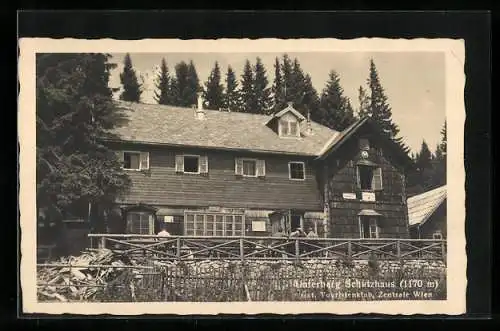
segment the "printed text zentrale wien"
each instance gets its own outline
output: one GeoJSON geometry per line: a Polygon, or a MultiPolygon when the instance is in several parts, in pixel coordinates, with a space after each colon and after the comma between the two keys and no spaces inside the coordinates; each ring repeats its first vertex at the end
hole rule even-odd
{"type": "Polygon", "coordinates": [[[440,287],[440,280],[405,279],[398,281],[385,281],[371,280],[349,279],[339,280],[323,281],[311,283],[307,282],[296,282],[296,287],[301,288],[329,288],[334,299],[341,300],[346,300],[350,299],[359,300],[382,300],[393,299],[422,300],[437,299],[437,291],[440,287]]]}

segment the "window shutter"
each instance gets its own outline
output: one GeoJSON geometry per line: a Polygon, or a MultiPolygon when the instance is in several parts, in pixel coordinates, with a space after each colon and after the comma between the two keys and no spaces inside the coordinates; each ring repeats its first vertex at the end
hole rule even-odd
{"type": "Polygon", "coordinates": [[[141,152],[140,155],[140,169],[142,170],[149,169],[149,152],[141,152]]]}
{"type": "Polygon", "coordinates": [[[243,175],[243,160],[239,158],[236,158],[235,161],[235,174],[238,175],[243,175]]]}
{"type": "Polygon", "coordinates": [[[382,190],[382,170],[379,166],[379,168],[374,169],[372,181],[372,188],[375,190],[382,190]]]}
{"type": "Polygon", "coordinates": [[[360,173],[359,168],[357,165],[355,169],[356,173],[356,186],[358,189],[362,189],[361,188],[360,173]]]}
{"type": "Polygon", "coordinates": [[[175,160],[175,171],[178,172],[183,172],[184,168],[184,159],[183,155],[176,155],[175,160]]]}
{"type": "Polygon", "coordinates": [[[117,151],[116,153],[118,161],[120,162],[120,167],[123,168],[124,166],[124,152],[122,151],[117,151]]]}
{"type": "Polygon", "coordinates": [[[148,228],[149,227],[148,231],[150,235],[154,234],[154,218],[152,214],[150,214],[149,217],[148,222],[149,220],[149,224],[148,228]]]}
{"type": "Polygon", "coordinates": [[[257,160],[256,163],[256,173],[257,177],[261,177],[265,176],[265,160],[257,160]]]}
{"type": "Polygon", "coordinates": [[[206,156],[200,156],[199,160],[200,164],[200,173],[204,174],[208,173],[208,157],[206,156]]]}

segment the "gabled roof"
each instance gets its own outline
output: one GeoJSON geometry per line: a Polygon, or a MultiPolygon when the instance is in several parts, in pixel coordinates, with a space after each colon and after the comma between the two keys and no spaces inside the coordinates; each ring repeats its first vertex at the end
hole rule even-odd
{"type": "Polygon", "coordinates": [[[293,108],[292,104],[293,103],[289,102],[287,107],[280,111],[272,115],[266,123],[267,124],[271,121],[276,118],[279,118],[285,114],[289,112],[293,113],[299,120],[300,121],[302,121],[306,119],[300,112],[293,108]]]}
{"type": "Polygon", "coordinates": [[[446,199],[447,195],[446,185],[434,189],[407,199],[408,212],[409,224],[411,226],[424,224],[437,209],[446,199]]]}
{"type": "Polygon", "coordinates": [[[320,152],[318,158],[323,159],[333,152],[341,146],[343,142],[347,141],[349,137],[355,133],[368,119],[368,117],[363,117],[357,121],[352,124],[344,130],[333,136],[331,138],[323,147],[320,152]]]}
{"type": "MultiPolygon", "coordinates": [[[[122,109],[128,119],[125,124],[113,130],[120,141],[148,144],[176,146],[187,146],[203,148],[234,150],[312,156],[318,156],[321,149],[338,132],[315,122],[310,122],[314,134],[305,136],[306,125],[301,126],[302,138],[282,138],[271,128],[263,124],[276,115],[272,116],[235,112],[205,110],[206,114],[205,119],[201,120],[195,118],[195,109],[154,104],[146,104],[117,101],[117,105],[122,109]]],[[[282,111],[296,111],[286,108],[282,111]]]]}
{"type": "Polygon", "coordinates": [[[410,167],[414,165],[410,157],[403,151],[401,149],[396,142],[382,134],[382,130],[370,117],[366,116],[356,121],[344,130],[333,136],[331,138],[323,147],[317,157],[317,159],[323,160],[340,148],[344,143],[364,126],[368,125],[379,137],[385,141],[387,146],[389,146],[392,152],[395,153],[404,165],[410,167]]]}

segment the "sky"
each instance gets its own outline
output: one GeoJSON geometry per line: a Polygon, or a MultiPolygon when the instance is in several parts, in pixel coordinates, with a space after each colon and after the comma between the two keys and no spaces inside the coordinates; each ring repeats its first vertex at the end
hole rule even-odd
{"type": "MultiPolygon", "coordinates": [[[[400,134],[414,153],[419,151],[424,139],[433,152],[441,139],[440,132],[445,119],[445,59],[443,52],[358,52],[327,52],[287,53],[292,59],[297,58],[304,72],[310,74],[314,86],[320,94],[327,82],[329,70],[334,70],[340,75],[340,82],[346,96],[349,97],[354,108],[359,107],[358,96],[359,85],[366,88],[366,82],[369,72],[369,60],[373,59],[377,68],[380,80],[392,109],[392,119],[400,127],[400,134]]],[[[144,79],[144,92],[141,100],[146,103],[154,103],[154,78],[164,57],[172,75],[175,63],[193,60],[201,83],[206,81],[215,62],[218,62],[224,75],[229,64],[240,79],[246,58],[254,65],[256,57],[260,57],[266,69],[270,87],[274,78],[274,63],[276,56],[281,57],[283,53],[170,53],[130,53],[134,68],[144,79]]],[[[119,73],[123,70],[123,53],[112,53],[111,61],[119,65],[111,72],[110,87],[120,87],[119,73]]]]}

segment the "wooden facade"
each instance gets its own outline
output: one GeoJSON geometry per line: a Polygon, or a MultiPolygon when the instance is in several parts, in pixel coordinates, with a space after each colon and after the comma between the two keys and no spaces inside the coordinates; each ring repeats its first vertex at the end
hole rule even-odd
{"type": "MultiPolygon", "coordinates": [[[[226,236],[254,235],[259,236],[282,232],[288,233],[300,227],[307,232],[311,229],[322,237],[354,238],[408,238],[408,221],[405,188],[405,174],[409,159],[391,140],[383,136],[368,118],[361,119],[342,132],[337,132],[307,120],[290,106],[269,118],[256,116],[256,120],[249,114],[225,114],[221,112],[212,112],[200,119],[189,118],[165,120],[166,128],[158,133],[163,136],[169,130],[167,126],[181,121],[206,138],[197,140],[196,145],[182,142],[191,139],[179,125],[169,129],[179,141],[167,143],[154,142],[158,135],[149,136],[152,131],[146,127],[137,112],[136,130],[143,138],[132,135],[136,140],[108,142],[121,156],[132,182],[131,191],[117,202],[117,211],[108,217],[114,233],[130,232],[141,234],[156,234],[163,224],[170,233],[179,235],[226,236]],[[232,131],[235,125],[240,125],[241,131],[231,132],[239,148],[228,147],[223,130],[232,131]],[[257,142],[261,143],[260,150],[256,150],[257,142]],[[243,135],[249,139],[239,141],[243,135]]],[[[161,121],[169,109],[139,109],[146,116],[154,115],[156,121],[161,121]]],[[[163,139],[174,139],[166,134],[163,139]]],[[[180,112],[175,116],[187,116],[180,112]]]]}
{"type": "Polygon", "coordinates": [[[382,138],[381,138],[367,126],[361,128],[340,148],[328,156],[320,166],[323,167],[323,174],[319,184],[324,186],[323,193],[323,198],[327,206],[329,217],[329,235],[333,237],[346,238],[355,238],[366,237],[371,234],[363,231],[363,224],[370,226],[370,222],[373,223],[373,234],[380,238],[405,238],[409,237],[405,187],[404,166],[400,166],[400,161],[392,155],[392,149],[388,147],[382,138]],[[378,187],[363,190],[360,184],[360,167],[369,165],[378,171],[381,176],[378,187]],[[361,215],[366,211],[366,215],[361,215]]]}
{"type": "MultiPolygon", "coordinates": [[[[132,181],[131,189],[125,197],[118,202],[122,208],[140,204],[156,208],[150,211],[153,215],[153,232],[158,232],[164,216],[171,217],[172,221],[167,224],[168,232],[178,234],[187,234],[183,223],[187,222],[184,213],[198,211],[210,220],[217,212],[236,215],[240,211],[247,212],[244,225],[245,235],[260,235],[272,233],[273,227],[269,214],[277,210],[296,210],[302,226],[315,228],[315,223],[320,223],[318,232],[323,233],[322,220],[318,219],[317,213],[323,210],[313,161],[312,157],[267,154],[245,153],[189,148],[173,148],[132,144],[113,145],[116,151],[131,151],[149,154],[148,169],[138,171],[132,170],[127,171],[132,181]],[[194,155],[207,158],[207,172],[196,174],[178,172],[176,168],[176,158],[180,155],[194,155]],[[264,176],[248,177],[236,174],[235,161],[239,159],[262,160],[265,166],[264,176]],[[301,162],[304,166],[305,176],[303,180],[290,179],[289,162],[301,162]],[[315,219],[307,216],[316,213],[315,219]],[[266,222],[258,226],[256,222],[266,222]],[[258,231],[252,230],[259,227],[258,231]]],[[[120,216],[115,215],[112,232],[119,233],[127,231],[120,216]]],[[[209,236],[218,231],[217,224],[209,236]]],[[[124,211],[121,215],[126,218],[124,211]]]]}

